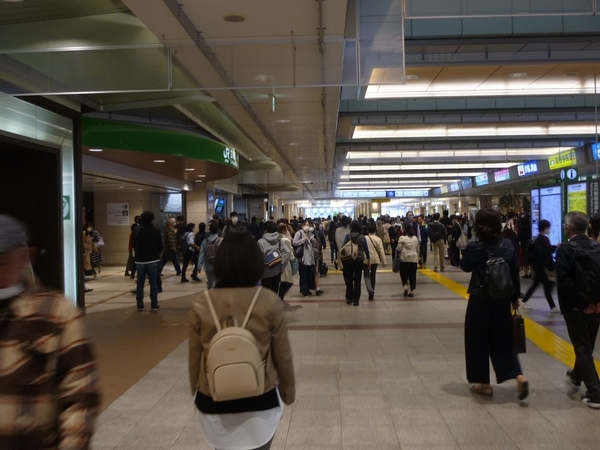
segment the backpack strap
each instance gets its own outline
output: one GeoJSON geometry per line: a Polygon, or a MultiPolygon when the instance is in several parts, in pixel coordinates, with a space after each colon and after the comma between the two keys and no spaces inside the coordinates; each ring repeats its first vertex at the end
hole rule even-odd
{"type": "Polygon", "coordinates": [[[263,287],[259,286],[257,289],[255,294],[253,298],[248,311],[246,315],[243,323],[241,327],[241,328],[245,328],[247,324],[248,323],[252,312],[263,287]]]}
{"type": "Polygon", "coordinates": [[[209,290],[205,290],[205,297],[210,310],[213,321],[217,330],[217,332],[221,332],[222,328],[217,315],[209,293],[209,290]]]}

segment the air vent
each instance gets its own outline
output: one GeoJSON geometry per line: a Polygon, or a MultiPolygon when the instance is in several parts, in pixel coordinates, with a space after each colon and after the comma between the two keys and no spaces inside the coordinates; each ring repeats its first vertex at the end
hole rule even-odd
{"type": "Polygon", "coordinates": [[[245,21],[245,16],[244,16],[240,14],[227,14],[223,16],[223,20],[233,23],[237,23],[245,21]]]}

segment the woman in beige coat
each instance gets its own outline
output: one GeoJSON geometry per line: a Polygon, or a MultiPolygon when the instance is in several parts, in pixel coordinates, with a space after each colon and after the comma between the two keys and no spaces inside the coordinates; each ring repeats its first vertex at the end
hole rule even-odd
{"type": "Polygon", "coordinates": [[[400,274],[404,290],[404,297],[413,297],[416,286],[417,265],[419,260],[419,255],[420,245],[411,225],[403,227],[403,234],[399,239],[396,254],[400,259],[400,274]]]}
{"type": "Polygon", "coordinates": [[[370,260],[370,270],[367,264],[364,265],[364,273],[365,281],[370,281],[370,287],[368,282],[367,284],[367,288],[369,292],[369,301],[373,300],[375,292],[376,278],[376,273],[377,269],[380,264],[384,267],[387,265],[386,256],[384,249],[384,245],[381,239],[376,234],[376,227],[375,223],[369,223],[367,226],[368,235],[366,237],[366,241],[369,248],[370,260]]]}
{"type": "Polygon", "coordinates": [[[211,342],[217,331],[205,293],[200,294],[192,305],[190,324],[189,347],[189,376],[203,436],[207,443],[216,449],[269,449],[283,412],[283,404],[292,404],[295,399],[295,378],[290,344],[282,301],[273,291],[257,286],[263,276],[265,268],[263,253],[250,233],[228,233],[219,246],[214,263],[214,274],[218,282],[208,293],[219,321],[231,323],[233,318],[241,325],[255,296],[257,300],[251,313],[246,328],[255,338],[265,372],[264,393],[257,396],[225,401],[215,401],[209,388],[206,361],[211,342]]]}

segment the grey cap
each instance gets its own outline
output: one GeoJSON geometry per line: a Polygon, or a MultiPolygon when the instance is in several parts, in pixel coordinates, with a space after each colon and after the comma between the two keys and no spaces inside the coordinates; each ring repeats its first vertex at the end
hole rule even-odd
{"type": "Polygon", "coordinates": [[[26,225],[24,223],[17,219],[8,215],[0,215],[0,253],[4,253],[17,247],[26,246],[28,230],[26,225]]]}

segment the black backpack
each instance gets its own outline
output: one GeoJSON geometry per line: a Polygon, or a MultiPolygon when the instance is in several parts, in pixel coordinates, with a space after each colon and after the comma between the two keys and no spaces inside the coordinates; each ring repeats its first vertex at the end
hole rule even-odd
{"type": "Polygon", "coordinates": [[[441,239],[443,239],[442,227],[443,225],[436,223],[432,223],[429,225],[430,231],[430,238],[432,242],[436,242],[441,239]]]}
{"type": "Polygon", "coordinates": [[[502,241],[496,251],[488,254],[488,258],[485,269],[485,274],[479,292],[485,298],[492,301],[510,299],[514,292],[515,287],[511,275],[511,270],[509,265],[503,257],[495,256],[502,247],[504,241],[502,241]]]}
{"type": "Polygon", "coordinates": [[[575,257],[575,279],[576,291],[583,303],[600,303],[600,243],[594,240],[590,240],[591,247],[585,249],[572,240],[567,244],[574,249],[575,257]]]}

